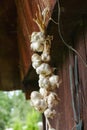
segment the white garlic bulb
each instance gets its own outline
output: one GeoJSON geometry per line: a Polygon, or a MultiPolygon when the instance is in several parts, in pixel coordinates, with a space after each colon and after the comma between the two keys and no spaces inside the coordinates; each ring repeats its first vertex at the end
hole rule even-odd
{"type": "Polygon", "coordinates": [[[39,41],[34,41],[36,42],[32,42],[30,46],[32,50],[38,52],[42,52],[44,48],[43,44],[39,41]]]}
{"type": "Polygon", "coordinates": [[[48,107],[51,108],[55,105],[58,104],[59,99],[58,98],[57,94],[55,92],[51,92],[48,96],[47,99],[48,107]]]}
{"type": "Polygon", "coordinates": [[[37,75],[38,74],[41,74],[46,76],[52,73],[52,69],[49,64],[45,63],[42,63],[36,70],[37,75]]]}
{"type": "Polygon", "coordinates": [[[47,107],[47,102],[43,99],[37,99],[32,101],[33,103],[34,108],[39,111],[42,112],[44,112],[47,107]]]}
{"type": "Polygon", "coordinates": [[[41,60],[41,56],[36,53],[34,53],[31,58],[32,62],[32,65],[34,69],[35,69],[40,66],[42,61],[41,60]]]}
{"type": "Polygon", "coordinates": [[[33,91],[30,96],[31,98],[31,100],[38,99],[42,99],[43,98],[41,94],[39,92],[35,91],[33,91]]]}
{"type": "Polygon", "coordinates": [[[47,96],[48,92],[45,88],[40,88],[39,91],[42,96],[45,97],[47,96]]]}
{"type": "Polygon", "coordinates": [[[49,54],[47,53],[42,53],[41,57],[42,61],[47,62],[51,61],[49,60],[51,59],[49,54]]]}
{"type": "Polygon", "coordinates": [[[43,77],[45,78],[39,79],[39,87],[43,88],[48,89],[50,88],[50,84],[49,79],[48,77],[43,77]]]}
{"type": "Polygon", "coordinates": [[[36,53],[34,53],[31,58],[32,62],[41,61],[41,56],[36,53]]]}
{"type": "Polygon", "coordinates": [[[45,78],[45,76],[41,74],[39,75],[39,79],[41,79],[45,78]]]}
{"type": "Polygon", "coordinates": [[[49,108],[45,110],[44,113],[45,117],[49,118],[53,118],[55,116],[56,112],[55,110],[52,110],[49,108]]]}
{"type": "Polygon", "coordinates": [[[59,76],[55,75],[52,75],[49,79],[51,85],[54,90],[55,87],[59,87],[59,76]]]}
{"type": "Polygon", "coordinates": [[[44,42],[45,40],[45,34],[42,32],[33,32],[31,36],[31,42],[34,42],[39,40],[40,42],[44,42]]]}
{"type": "Polygon", "coordinates": [[[32,66],[34,69],[38,69],[36,68],[39,67],[41,64],[41,62],[39,61],[35,61],[37,62],[32,62],[32,66]]]}

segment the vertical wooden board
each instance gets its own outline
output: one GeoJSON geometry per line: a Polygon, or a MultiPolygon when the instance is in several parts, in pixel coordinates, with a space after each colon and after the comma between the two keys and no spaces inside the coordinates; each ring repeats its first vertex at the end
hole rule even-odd
{"type": "MultiPolygon", "coordinates": [[[[87,67],[85,67],[80,57],[78,57],[78,61],[79,73],[79,85],[81,92],[80,90],[81,99],[82,97],[81,108],[81,117],[83,121],[84,125],[84,130],[86,130],[87,126],[87,122],[86,124],[87,120],[87,108],[86,110],[87,104],[86,106],[87,93],[86,89],[87,85],[87,67]]],[[[85,62],[86,62],[86,58],[87,56],[86,53],[87,55],[86,48],[87,44],[86,40],[87,42],[87,37],[86,36],[87,32],[86,31],[83,33],[84,30],[83,29],[79,32],[81,33],[78,33],[76,41],[76,49],[79,53],[85,62]]]]}
{"type": "Polygon", "coordinates": [[[71,129],[72,129],[73,125],[73,119],[74,121],[73,117],[72,106],[71,97],[70,84],[69,71],[69,60],[67,57],[67,61],[63,64],[63,77],[64,87],[63,85],[64,89],[64,100],[65,98],[64,102],[65,114],[65,116],[66,130],[71,129]]]}

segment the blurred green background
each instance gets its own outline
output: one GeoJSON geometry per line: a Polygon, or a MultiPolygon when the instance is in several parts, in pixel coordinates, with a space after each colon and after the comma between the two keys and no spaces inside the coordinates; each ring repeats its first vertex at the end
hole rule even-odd
{"type": "Polygon", "coordinates": [[[39,130],[37,123],[42,121],[42,119],[41,114],[33,109],[30,104],[30,101],[25,99],[25,97],[24,93],[21,92],[23,91],[20,91],[6,92],[0,91],[0,130],[39,130]],[[9,128],[11,129],[8,129],[9,128]]]}

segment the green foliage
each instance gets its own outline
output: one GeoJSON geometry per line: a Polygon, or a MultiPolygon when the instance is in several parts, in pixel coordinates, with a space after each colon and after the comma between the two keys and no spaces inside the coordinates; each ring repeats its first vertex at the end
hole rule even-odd
{"type": "Polygon", "coordinates": [[[13,130],[22,130],[22,125],[20,121],[21,120],[18,120],[14,123],[13,130]]]}
{"type": "Polygon", "coordinates": [[[10,128],[10,127],[15,129],[12,130],[38,130],[37,123],[39,121],[41,121],[41,115],[38,113],[33,109],[32,108],[30,105],[29,101],[26,101],[24,94],[20,91],[16,92],[16,91],[11,94],[8,92],[4,92],[0,91],[0,122],[3,122],[1,123],[0,124],[0,130],[4,130],[6,126],[7,127],[10,128]]]}
{"type": "Polygon", "coordinates": [[[11,114],[10,116],[11,111],[12,103],[8,96],[8,95],[1,91],[0,94],[0,121],[4,121],[3,122],[6,126],[8,123],[9,118],[10,120],[11,114]]]}
{"type": "Polygon", "coordinates": [[[37,125],[38,121],[40,121],[40,113],[36,112],[33,108],[30,114],[30,111],[27,116],[27,121],[26,126],[27,126],[26,130],[38,130],[38,126],[37,125]]]}
{"type": "Polygon", "coordinates": [[[4,130],[5,128],[5,124],[3,120],[0,120],[0,130],[4,130]]]}

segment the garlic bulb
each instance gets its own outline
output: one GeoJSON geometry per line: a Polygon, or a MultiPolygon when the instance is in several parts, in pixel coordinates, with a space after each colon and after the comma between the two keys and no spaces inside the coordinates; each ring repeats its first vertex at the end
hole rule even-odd
{"type": "Polygon", "coordinates": [[[35,91],[33,91],[30,96],[31,98],[31,100],[38,99],[42,99],[43,98],[41,94],[39,92],[35,91]]]}
{"type": "Polygon", "coordinates": [[[51,61],[49,60],[51,59],[49,54],[47,53],[43,53],[41,56],[42,61],[47,62],[51,61]]]}
{"type": "Polygon", "coordinates": [[[42,52],[44,47],[42,43],[39,41],[34,41],[36,42],[32,42],[32,44],[30,46],[33,51],[42,52]]]}
{"type": "Polygon", "coordinates": [[[51,119],[55,116],[56,112],[55,110],[52,110],[49,108],[45,110],[44,113],[45,117],[50,118],[51,118],[51,119]]]}
{"type": "Polygon", "coordinates": [[[57,94],[53,92],[52,92],[48,95],[47,99],[48,107],[51,108],[55,105],[58,104],[59,99],[58,98],[57,94]]]}
{"type": "Polygon", "coordinates": [[[45,40],[45,34],[42,32],[33,32],[31,36],[31,43],[39,40],[40,42],[44,42],[45,40]]]}
{"type": "Polygon", "coordinates": [[[54,90],[55,87],[59,87],[59,76],[55,75],[52,75],[49,79],[50,83],[54,90]]]}
{"type": "Polygon", "coordinates": [[[42,96],[45,97],[47,96],[48,92],[45,88],[40,88],[39,91],[42,96]]]}
{"type": "Polygon", "coordinates": [[[46,78],[39,79],[39,87],[43,88],[48,89],[50,88],[50,84],[49,79],[48,77],[44,77],[46,78]]]}
{"type": "Polygon", "coordinates": [[[41,74],[39,75],[39,79],[43,79],[47,76],[41,74]]]}
{"type": "Polygon", "coordinates": [[[50,66],[48,66],[50,65],[46,63],[42,63],[36,70],[36,71],[37,74],[41,74],[46,76],[52,73],[52,70],[50,66]]]}
{"type": "Polygon", "coordinates": [[[34,62],[32,63],[32,67],[35,69],[37,69],[37,66],[38,68],[41,64],[41,62],[39,61],[34,62]]]}
{"type": "Polygon", "coordinates": [[[31,58],[32,62],[32,65],[34,69],[35,69],[41,65],[42,61],[41,60],[41,56],[36,53],[34,53],[31,58]]]}
{"type": "Polygon", "coordinates": [[[47,102],[43,99],[36,99],[31,101],[34,103],[32,103],[36,110],[41,111],[39,112],[44,112],[47,107],[47,102]]]}
{"type": "Polygon", "coordinates": [[[34,53],[31,58],[32,62],[41,61],[41,56],[36,53],[34,53]]]}

